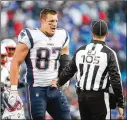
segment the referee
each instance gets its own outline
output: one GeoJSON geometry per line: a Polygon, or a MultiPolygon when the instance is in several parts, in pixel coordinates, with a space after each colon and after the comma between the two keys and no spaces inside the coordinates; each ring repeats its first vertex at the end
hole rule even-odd
{"type": "Polygon", "coordinates": [[[76,73],[78,82],[77,83],[77,91],[78,97],[79,109],[81,117],[82,120],[100,120],[111,119],[110,116],[109,94],[106,92],[111,84],[111,86],[112,86],[116,101],[118,107],[119,115],[118,119],[123,119],[123,114],[124,102],[122,92],[121,78],[120,71],[116,54],[112,49],[105,44],[105,40],[108,34],[108,28],[106,22],[102,20],[97,20],[99,21],[93,21],[92,24],[92,35],[93,39],[92,39],[90,44],[86,45],[83,46],[78,49],[74,55],[72,60],[70,62],[65,68],[60,75],[60,77],[57,83],[58,88],[59,87],[63,85],[76,73]]]}

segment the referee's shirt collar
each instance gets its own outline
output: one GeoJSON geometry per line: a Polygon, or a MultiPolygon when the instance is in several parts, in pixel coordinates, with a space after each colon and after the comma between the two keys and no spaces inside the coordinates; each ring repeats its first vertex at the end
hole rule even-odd
{"type": "Polygon", "coordinates": [[[95,40],[93,40],[92,38],[91,43],[95,43],[96,44],[97,43],[105,45],[105,41],[95,40]]]}

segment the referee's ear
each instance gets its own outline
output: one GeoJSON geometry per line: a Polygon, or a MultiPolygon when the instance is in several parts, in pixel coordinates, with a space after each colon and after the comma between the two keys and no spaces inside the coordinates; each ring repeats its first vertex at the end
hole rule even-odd
{"type": "Polygon", "coordinates": [[[109,33],[107,32],[105,36],[106,37],[108,37],[109,33]]]}
{"type": "Polygon", "coordinates": [[[91,32],[92,37],[96,36],[91,32]]]}

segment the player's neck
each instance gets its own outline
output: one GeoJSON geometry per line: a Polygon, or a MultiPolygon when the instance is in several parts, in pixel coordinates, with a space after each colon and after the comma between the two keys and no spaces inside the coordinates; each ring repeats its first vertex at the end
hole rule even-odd
{"type": "Polygon", "coordinates": [[[105,37],[101,38],[97,37],[93,37],[93,40],[104,41],[105,41],[106,38],[105,37]]]}
{"type": "Polygon", "coordinates": [[[51,35],[43,29],[41,28],[38,29],[48,37],[52,37],[54,35],[51,35]]]}

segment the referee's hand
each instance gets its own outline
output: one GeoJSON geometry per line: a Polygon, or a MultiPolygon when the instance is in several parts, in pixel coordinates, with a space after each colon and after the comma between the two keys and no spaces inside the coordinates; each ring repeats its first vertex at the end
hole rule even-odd
{"type": "Polygon", "coordinates": [[[119,115],[117,119],[118,120],[123,120],[124,116],[124,113],[123,108],[118,107],[119,115]]]}

